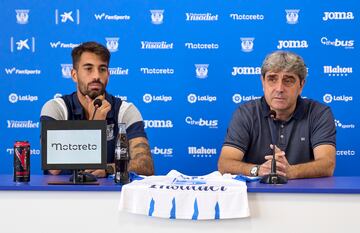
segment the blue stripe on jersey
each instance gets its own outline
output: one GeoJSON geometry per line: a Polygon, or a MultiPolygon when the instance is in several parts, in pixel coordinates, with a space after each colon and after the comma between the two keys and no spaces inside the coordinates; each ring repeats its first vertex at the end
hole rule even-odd
{"type": "Polygon", "coordinates": [[[170,219],[176,219],[176,205],[175,198],[173,198],[172,201],[172,207],[170,211],[170,219]]]}
{"type": "Polygon", "coordinates": [[[194,212],[192,218],[192,220],[197,220],[198,218],[199,210],[198,212],[197,198],[195,198],[194,205],[194,212]]]}
{"type": "Polygon", "coordinates": [[[148,215],[151,216],[152,216],[152,215],[154,211],[154,206],[155,202],[153,198],[152,198],[150,202],[148,215]]]}
{"type": "Polygon", "coordinates": [[[215,219],[220,219],[220,209],[219,204],[220,203],[216,202],[215,209],[215,219]]]}

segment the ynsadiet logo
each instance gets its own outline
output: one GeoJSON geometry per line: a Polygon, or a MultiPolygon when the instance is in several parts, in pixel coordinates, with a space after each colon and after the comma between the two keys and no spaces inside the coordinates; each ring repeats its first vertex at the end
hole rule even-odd
{"type": "Polygon", "coordinates": [[[36,101],[38,100],[38,96],[24,95],[18,95],[15,93],[11,93],[8,98],[9,102],[15,104],[13,103],[17,103],[19,101],[27,101],[31,102],[36,101]]]}
{"type": "Polygon", "coordinates": [[[341,122],[340,121],[340,120],[335,119],[334,122],[335,122],[335,126],[339,128],[346,129],[353,129],[355,128],[355,124],[344,124],[341,122]]]}
{"type": "Polygon", "coordinates": [[[172,96],[167,96],[163,95],[157,96],[149,94],[144,94],[143,97],[143,101],[146,103],[150,103],[154,101],[155,102],[167,102],[172,101],[172,96]]]}
{"type": "Polygon", "coordinates": [[[353,40],[341,40],[337,38],[334,39],[336,40],[330,40],[326,37],[322,37],[321,40],[321,42],[322,44],[327,46],[342,47],[346,49],[353,49],[354,47],[355,41],[353,40]]]}
{"type": "Polygon", "coordinates": [[[39,128],[39,122],[34,122],[30,120],[24,121],[11,120],[7,120],[7,128],[39,128]]]}
{"type": "Polygon", "coordinates": [[[261,73],[261,67],[233,67],[232,76],[243,75],[260,75],[261,73]]]}
{"type": "Polygon", "coordinates": [[[325,94],[323,97],[323,101],[326,103],[330,103],[334,101],[335,103],[335,101],[340,102],[349,102],[353,101],[353,97],[352,96],[340,95],[342,96],[337,96],[329,94],[325,94]]]}
{"type": "Polygon", "coordinates": [[[169,43],[165,41],[156,42],[148,41],[141,41],[141,49],[152,49],[150,50],[157,49],[173,49],[174,47],[174,43],[169,43]]]}
{"type": "Polygon", "coordinates": [[[218,120],[206,120],[202,118],[199,118],[199,120],[194,120],[192,117],[188,116],[185,118],[185,122],[190,125],[195,126],[203,127],[214,128],[218,128],[218,120]]]}
{"type": "Polygon", "coordinates": [[[324,12],[323,21],[334,20],[354,20],[355,18],[353,14],[353,12],[324,12]]]}
{"type": "Polygon", "coordinates": [[[219,18],[217,14],[215,15],[214,15],[211,13],[185,13],[186,21],[218,21],[218,17],[219,18]]]}
{"type": "Polygon", "coordinates": [[[187,99],[190,104],[191,103],[196,103],[197,101],[202,102],[214,102],[218,99],[217,98],[216,96],[210,96],[208,95],[204,96],[200,96],[192,93],[187,96],[187,99]]]}

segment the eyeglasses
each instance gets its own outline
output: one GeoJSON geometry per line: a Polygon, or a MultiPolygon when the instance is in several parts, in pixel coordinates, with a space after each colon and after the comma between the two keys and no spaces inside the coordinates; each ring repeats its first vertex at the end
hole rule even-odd
{"type": "Polygon", "coordinates": [[[286,87],[292,87],[296,84],[297,80],[296,78],[291,76],[289,77],[285,77],[282,79],[279,78],[271,75],[265,77],[265,81],[269,86],[273,87],[277,85],[280,79],[283,85],[286,87]]]}

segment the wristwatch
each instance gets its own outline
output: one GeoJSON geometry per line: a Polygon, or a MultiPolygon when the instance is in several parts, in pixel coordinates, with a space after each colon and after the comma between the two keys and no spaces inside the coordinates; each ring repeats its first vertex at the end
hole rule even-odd
{"type": "Polygon", "coordinates": [[[258,176],[259,171],[260,167],[260,165],[255,165],[255,166],[251,168],[250,173],[250,175],[254,177],[258,176]]]}

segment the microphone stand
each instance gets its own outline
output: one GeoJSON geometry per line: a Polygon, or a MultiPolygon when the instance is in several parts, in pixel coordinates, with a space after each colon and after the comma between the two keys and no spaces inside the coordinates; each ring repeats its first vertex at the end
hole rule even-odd
{"type": "MultiPolygon", "coordinates": [[[[267,175],[263,176],[260,181],[260,183],[271,184],[285,184],[289,181],[288,180],[287,178],[276,173],[276,168],[275,149],[275,140],[274,140],[272,127],[269,122],[269,124],[270,130],[273,148],[272,147],[273,157],[271,163],[271,172],[267,175]]],[[[276,118],[276,113],[275,111],[271,111],[269,115],[273,122],[276,118]]]]}

